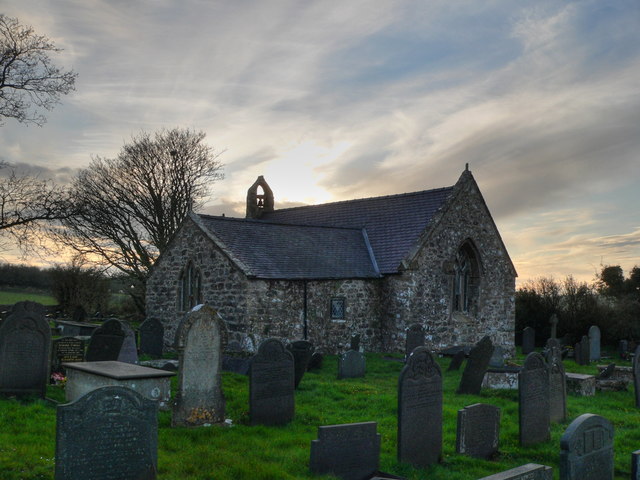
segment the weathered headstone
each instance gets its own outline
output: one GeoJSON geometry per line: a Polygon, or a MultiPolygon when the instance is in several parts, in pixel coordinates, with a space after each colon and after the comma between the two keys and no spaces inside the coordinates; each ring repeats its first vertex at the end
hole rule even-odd
{"type": "Polygon", "coordinates": [[[579,341],[574,344],[574,357],[575,363],[579,365],[583,365],[582,356],[582,349],[581,342],[579,341]]]}
{"type": "Polygon", "coordinates": [[[16,303],[7,318],[0,323],[0,394],[21,395],[29,395],[34,394],[44,398],[49,377],[49,369],[51,342],[51,329],[44,317],[44,307],[36,302],[25,301],[16,303]]]}
{"type": "Polygon", "coordinates": [[[456,452],[462,454],[477,458],[490,459],[498,453],[499,443],[500,419],[500,409],[493,405],[477,403],[466,407],[458,411],[457,424],[456,447],[456,452]]]}
{"type": "Polygon", "coordinates": [[[637,450],[631,453],[631,480],[640,480],[640,450],[637,450]]]}
{"type": "Polygon", "coordinates": [[[397,453],[398,461],[409,463],[421,469],[439,461],[442,450],[442,427],[443,417],[442,410],[443,398],[442,375],[439,365],[426,347],[418,347],[414,349],[400,375],[398,389],[398,422],[397,453]]]}
{"type": "Polygon", "coordinates": [[[634,354],[633,363],[633,370],[634,386],[635,396],[635,406],[640,409],[640,345],[636,347],[634,354]]]}
{"type": "Polygon", "coordinates": [[[549,388],[549,373],[542,355],[536,352],[532,352],[526,358],[522,369],[519,374],[519,433],[520,445],[525,446],[533,445],[550,439],[550,411],[549,388]]]}
{"type": "Polygon", "coordinates": [[[504,366],[504,349],[500,346],[495,346],[489,363],[489,367],[499,368],[504,366]]]}
{"type": "Polygon", "coordinates": [[[628,357],[629,348],[629,344],[627,340],[620,340],[619,342],[618,351],[620,358],[626,360],[628,357]]]}
{"type": "Polygon", "coordinates": [[[140,354],[144,354],[159,358],[163,356],[164,332],[164,328],[160,320],[153,318],[148,318],[139,326],[140,346],[139,348],[140,354]]]}
{"type": "Polygon", "coordinates": [[[82,339],[74,337],[62,337],[52,341],[51,368],[51,372],[58,372],[63,373],[64,369],[62,363],[84,362],[84,355],[85,343],[82,339]]]}
{"type": "Polygon", "coordinates": [[[55,480],[98,480],[129,479],[152,480],[156,478],[158,433],[157,420],[157,403],[147,399],[131,389],[118,386],[110,386],[94,390],[72,403],[59,406],[57,412],[55,480]]]}
{"type": "Polygon", "coordinates": [[[493,475],[482,478],[478,480],[553,480],[553,472],[551,467],[531,463],[518,467],[493,475]]]}
{"type": "Polygon", "coordinates": [[[588,334],[590,346],[590,361],[599,361],[601,356],[601,334],[600,330],[598,326],[593,325],[589,329],[588,334]]]}
{"type": "Polygon", "coordinates": [[[554,339],[557,337],[557,330],[558,318],[556,314],[555,313],[551,315],[549,322],[551,326],[551,333],[550,337],[554,339]]]}
{"type": "Polygon", "coordinates": [[[614,454],[613,450],[614,428],[610,421],[601,416],[587,413],[576,418],[565,431],[560,440],[561,451],[560,456],[560,480],[614,480],[614,454]]]}
{"type": "Polygon", "coordinates": [[[566,374],[562,358],[562,351],[559,342],[554,339],[548,339],[546,347],[546,360],[549,372],[549,398],[550,418],[551,422],[563,422],[566,418],[566,397],[567,393],[566,378],[566,374]]]}
{"type": "Polygon", "coordinates": [[[406,330],[405,349],[405,359],[409,357],[409,356],[415,348],[425,345],[425,332],[424,327],[420,324],[411,324],[406,330]]]}
{"type": "Polygon", "coordinates": [[[471,350],[464,370],[460,382],[457,393],[462,394],[474,394],[476,395],[480,393],[483,379],[493,352],[493,346],[490,337],[486,336],[476,344],[471,350]]]}
{"type": "Polygon", "coordinates": [[[118,361],[126,334],[122,323],[118,320],[112,319],[104,322],[100,327],[96,328],[92,334],[88,344],[85,359],[90,362],[97,361],[118,361]]]}
{"type": "Polygon", "coordinates": [[[123,341],[117,360],[118,361],[126,363],[137,364],[138,362],[137,346],[136,335],[134,331],[127,322],[121,321],[122,327],[125,334],[123,341]]]}
{"type": "Polygon", "coordinates": [[[364,377],[366,372],[366,360],[364,355],[361,352],[350,350],[340,356],[338,360],[338,379],[347,378],[353,378],[364,377]]]}
{"type": "Polygon", "coordinates": [[[174,404],[172,419],[172,426],[194,426],[224,422],[225,417],[225,402],[221,381],[221,369],[222,351],[227,341],[227,333],[224,321],[213,308],[207,305],[198,305],[189,312],[180,323],[176,332],[175,347],[179,355],[178,388],[174,404]]]}
{"type": "Polygon", "coordinates": [[[380,435],[376,432],[377,422],[363,422],[350,424],[323,426],[318,427],[318,439],[311,442],[310,459],[310,470],[316,474],[331,474],[345,480],[362,480],[371,478],[378,470],[380,449],[380,435]]]}
{"type": "Polygon", "coordinates": [[[308,371],[312,371],[321,369],[323,364],[324,355],[320,352],[318,351],[314,351],[309,362],[307,369],[308,371]]]}
{"type": "Polygon", "coordinates": [[[589,365],[591,360],[590,343],[588,336],[584,335],[582,338],[580,344],[581,349],[580,356],[583,365],[589,365]]]}
{"type": "Polygon", "coordinates": [[[451,361],[447,370],[448,371],[455,371],[459,370],[460,367],[464,361],[465,357],[465,352],[463,348],[456,353],[455,353],[451,361]]]}
{"type": "Polygon", "coordinates": [[[295,367],[295,387],[297,389],[306,371],[313,352],[313,345],[310,341],[300,340],[288,344],[286,348],[292,353],[295,367]]]}
{"type": "Polygon", "coordinates": [[[294,357],[277,339],[269,339],[262,342],[259,347],[258,352],[251,360],[249,376],[249,412],[251,424],[280,425],[288,423],[293,419],[295,407],[294,386],[294,357]]]}
{"type": "Polygon", "coordinates": [[[522,354],[527,355],[535,350],[535,330],[531,327],[524,327],[522,335],[522,354]]]}
{"type": "Polygon", "coordinates": [[[615,363],[610,363],[612,364],[607,365],[604,370],[601,371],[598,376],[597,379],[608,379],[612,376],[615,371],[616,367],[615,363]]]}

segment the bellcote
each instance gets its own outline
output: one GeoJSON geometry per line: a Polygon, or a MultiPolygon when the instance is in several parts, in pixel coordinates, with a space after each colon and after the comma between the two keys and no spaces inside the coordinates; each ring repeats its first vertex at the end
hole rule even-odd
{"type": "Polygon", "coordinates": [[[246,218],[251,218],[256,219],[260,218],[263,212],[270,212],[274,210],[274,197],[271,189],[262,175],[261,175],[248,190],[247,195],[247,199],[246,218]]]}

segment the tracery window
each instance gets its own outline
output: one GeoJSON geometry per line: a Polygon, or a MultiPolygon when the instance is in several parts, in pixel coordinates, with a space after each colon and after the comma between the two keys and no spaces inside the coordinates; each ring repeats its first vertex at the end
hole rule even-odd
{"type": "Polygon", "coordinates": [[[454,264],[453,306],[453,310],[468,313],[474,311],[477,305],[477,300],[480,278],[480,268],[478,256],[475,250],[468,241],[457,252],[454,264]]]}
{"type": "Polygon", "coordinates": [[[179,306],[181,311],[186,311],[190,310],[195,306],[202,303],[201,283],[201,275],[200,270],[195,267],[190,260],[181,274],[179,285],[179,306]]]}

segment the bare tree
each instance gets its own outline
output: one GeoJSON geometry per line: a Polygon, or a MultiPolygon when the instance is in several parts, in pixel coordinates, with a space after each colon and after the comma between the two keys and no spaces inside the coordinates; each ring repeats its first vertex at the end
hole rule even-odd
{"type": "Polygon", "coordinates": [[[164,249],[189,211],[200,207],[209,194],[213,183],[222,178],[219,154],[204,143],[205,133],[176,128],[171,130],[163,130],[153,135],[143,132],[126,144],[116,159],[94,158],[89,167],[81,171],[75,180],[71,189],[75,204],[75,214],[62,222],[64,228],[54,231],[59,241],[98,263],[114,268],[129,275],[136,287],[130,292],[139,308],[144,309],[144,288],[150,270],[155,260],[164,249]]]}
{"type": "Polygon", "coordinates": [[[0,240],[0,250],[7,249],[10,243],[15,243],[23,253],[32,252],[36,246],[42,246],[42,227],[50,221],[66,219],[74,211],[68,201],[65,190],[48,180],[44,180],[34,176],[16,173],[16,169],[5,163],[0,163],[0,169],[8,173],[6,177],[0,180],[0,240]]]}
{"type": "Polygon", "coordinates": [[[42,125],[47,120],[36,108],[51,110],[60,100],[61,95],[65,95],[73,90],[77,74],[72,71],[66,71],[54,65],[48,55],[61,51],[45,36],[37,35],[31,27],[22,25],[15,19],[0,13],[0,126],[3,118],[14,118],[20,123],[42,125]]]}

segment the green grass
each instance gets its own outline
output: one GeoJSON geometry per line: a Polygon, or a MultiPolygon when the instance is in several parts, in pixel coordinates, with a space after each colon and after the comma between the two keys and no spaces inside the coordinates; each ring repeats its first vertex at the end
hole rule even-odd
{"type": "MultiPolygon", "coordinates": [[[[441,464],[425,469],[418,469],[396,462],[396,433],[397,381],[403,363],[384,359],[382,355],[368,353],[366,378],[336,380],[337,357],[327,356],[321,371],[307,373],[296,393],[296,415],[293,423],[280,427],[248,426],[248,377],[224,372],[223,379],[228,415],[233,421],[234,427],[170,428],[170,412],[159,412],[158,478],[163,480],[286,479],[325,479],[309,473],[310,442],[317,437],[317,426],[376,420],[382,440],[380,469],[412,479],[449,480],[473,480],[530,462],[553,466],[555,479],[559,478],[559,441],[569,422],[584,412],[599,414],[613,422],[615,429],[615,479],[630,478],[630,454],[640,447],[640,410],[635,408],[633,389],[623,392],[598,392],[595,397],[568,396],[569,421],[552,425],[552,441],[526,448],[518,446],[518,415],[517,390],[483,390],[479,396],[454,394],[462,372],[445,372],[450,359],[439,359],[442,367],[444,392],[443,456],[441,464]],[[457,410],[477,402],[491,403],[501,408],[500,456],[494,461],[472,459],[455,453],[457,410]]],[[[55,436],[55,404],[41,400],[25,401],[0,398],[0,477],[5,480],[53,479],[55,436]]],[[[596,366],[579,367],[570,359],[565,364],[567,370],[595,374],[596,366]]],[[[49,387],[48,395],[62,402],[64,394],[59,387],[49,387]]]]}
{"type": "Polygon", "coordinates": [[[5,288],[0,291],[0,305],[12,305],[21,301],[32,301],[40,303],[44,305],[56,305],[57,301],[48,293],[44,291],[38,291],[34,290],[32,291],[16,290],[5,288]]]}

